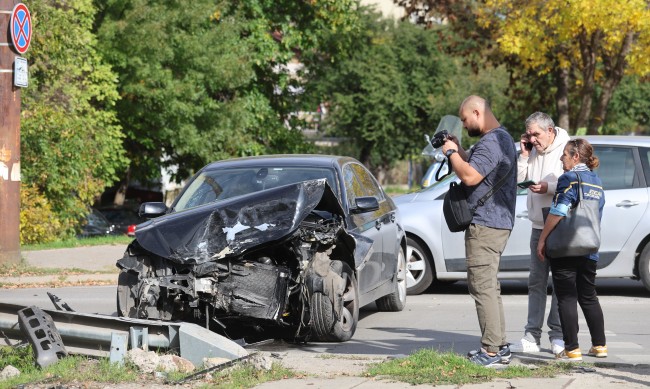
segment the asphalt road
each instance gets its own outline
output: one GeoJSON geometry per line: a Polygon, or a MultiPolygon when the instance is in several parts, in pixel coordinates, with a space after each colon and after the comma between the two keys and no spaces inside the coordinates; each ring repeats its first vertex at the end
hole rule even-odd
{"type": "MultiPolygon", "coordinates": [[[[431,293],[408,297],[406,309],[400,313],[378,312],[373,305],[366,306],[361,311],[359,324],[352,340],[344,343],[312,343],[305,345],[292,345],[276,341],[262,348],[271,351],[290,351],[294,349],[304,352],[367,355],[407,355],[418,349],[425,348],[462,353],[477,347],[480,340],[480,331],[473,302],[467,293],[467,285],[463,282],[458,282],[431,293]]],[[[604,311],[609,354],[606,362],[619,365],[650,365],[650,328],[647,323],[650,313],[650,295],[639,282],[628,280],[599,280],[599,297],[604,311]]],[[[20,305],[34,305],[54,310],[46,292],[53,293],[79,312],[115,315],[115,286],[7,289],[0,290],[0,301],[20,305]]],[[[502,282],[502,292],[507,324],[508,340],[517,341],[522,335],[527,311],[526,283],[522,280],[508,280],[502,282]]],[[[580,315],[580,345],[586,350],[591,344],[585,320],[580,315]]],[[[550,352],[535,354],[535,358],[552,359],[550,352]]],[[[548,338],[542,337],[542,348],[549,348],[548,338]]],[[[603,362],[593,358],[592,362],[603,362]]]]}

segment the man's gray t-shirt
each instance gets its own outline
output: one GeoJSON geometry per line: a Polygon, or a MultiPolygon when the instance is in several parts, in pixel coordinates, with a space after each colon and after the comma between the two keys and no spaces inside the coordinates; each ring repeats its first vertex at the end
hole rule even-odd
{"type": "Polygon", "coordinates": [[[472,223],[494,228],[511,230],[513,228],[516,200],[516,182],[517,177],[516,158],[516,150],[512,136],[502,127],[497,127],[482,136],[469,152],[469,164],[485,178],[477,186],[464,186],[470,207],[477,207],[473,218],[472,223]],[[498,183],[501,178],[506,174],[508,175],[500,189],[491,196],[483,206],[477,206],[479,199],[498,183]]]}

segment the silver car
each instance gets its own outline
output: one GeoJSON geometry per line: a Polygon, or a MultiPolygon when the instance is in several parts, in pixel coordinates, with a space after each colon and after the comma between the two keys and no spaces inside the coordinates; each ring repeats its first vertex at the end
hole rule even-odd
{"type": "MultiPolygon", "coordinates": [[[[583,136],[594,146],[595,154],[600,160],[600,167],[596,170],[604,184],[606,202],[601,225],[601,244],[597,278],[625,278],[640,279],[650,292],[650,212],[649,208],[650,188],[650,136],[583,136]]],[[[451,181],[458,178],[453,174],[423,190],[394,198],[399,210],[407,237],[407,288],[409,294],[420,294],[437,282],[443,283],[466,279],[464,233],[451,233],[446,225],[442,210],[443,199],[451,181]]],[[[530,255],[529,245],[531,224],[527,216],[526,189],[520,189],[517,196],[515,225],[501,260],[499,278],[527,278],[530,255]]]]}

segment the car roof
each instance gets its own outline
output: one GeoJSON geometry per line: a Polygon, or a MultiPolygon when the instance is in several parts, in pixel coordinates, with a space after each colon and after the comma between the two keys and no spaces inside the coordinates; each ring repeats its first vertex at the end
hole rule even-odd
{"type": "Polygon", "coordinates": [[[650,147],[650,136],[620,135],[585,135],[583,136],[572,136],[571,139],[578,138],[582,138],[588,141],[593,144],[602,145],[625,145],[630,146],[630,145],[642,147],[650,147]]]}
{"type": "Polygon", "coordinates": [[[204,167],[204,170],[209,170],[233,167],[249,167],[272,166],[282,165],[285,166],[305,166],[324,167],[331,168],[336,165],[341,166],[351,162],[359,162],[355,159],[350,157],[329,155],[309,154],[280,154],[276,155],[265,155],[261,156],[237,158],[213,162],[204,167]]]}

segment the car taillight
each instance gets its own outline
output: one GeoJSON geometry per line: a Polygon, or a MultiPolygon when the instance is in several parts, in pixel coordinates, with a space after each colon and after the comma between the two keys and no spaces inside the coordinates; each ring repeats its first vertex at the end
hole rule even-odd
{"type": "Polygon", "coordinates": [[[136,226],[137,225],[133,224],[127,227],[127,235],[132,236],[135,234],[136,226]]]}

